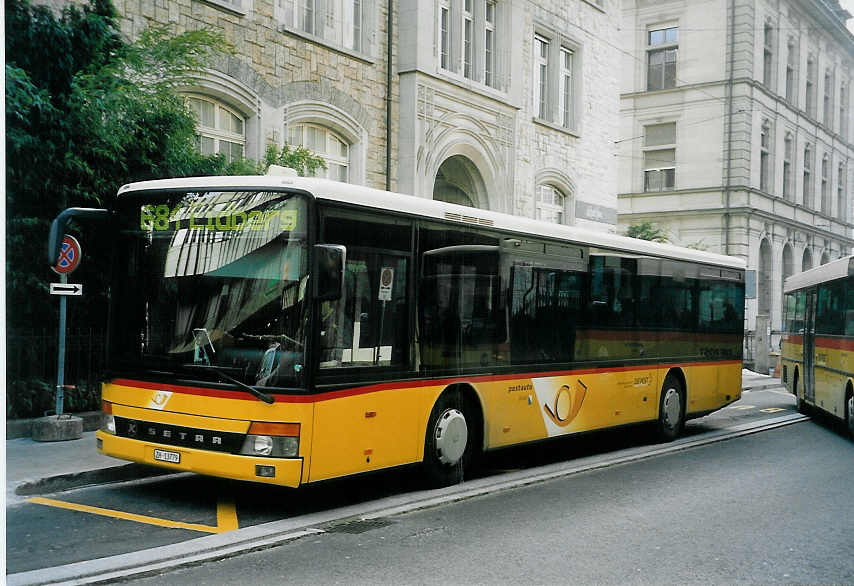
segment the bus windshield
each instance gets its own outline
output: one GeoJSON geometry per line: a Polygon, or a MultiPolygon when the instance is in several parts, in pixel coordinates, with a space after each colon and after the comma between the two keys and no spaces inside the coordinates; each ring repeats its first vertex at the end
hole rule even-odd
{"type": "Polygon", "coordinates": [[[179,375],[183,378],[219,380],[221,374],[253,387],[298,387],[303,385],[306,343],[307,301],[307,204],[305,198],[284,192],[177,192],[145,199],[131,194],[119,209],[119,234],[111,296],[110,364],[114,375],[129,376],[135,372],[179,375]]]}

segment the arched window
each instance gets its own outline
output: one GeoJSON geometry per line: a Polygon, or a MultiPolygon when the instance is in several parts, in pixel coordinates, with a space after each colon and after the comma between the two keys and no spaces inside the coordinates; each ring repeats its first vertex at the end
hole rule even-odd
{"type": "Polygon", "coordinates": [[[350,146],[340,135],[325,127],[314,124],[303,123],[288,126],[288,143],[292,146],[302,146],[324,159],[328,168],[324,171],[320,170],[317,175],[338,181],[345,182],[350,180],[349,166],[350,146]]]}
{"type": "Polygon", "coordinates": [[[220,102],[206,96],[196,95],[188,95],[186,98],[188,106],[197,118],[197,140],[200,151],[204,154],[211,154],[222,153],[229,162],[244,157],[246,144],[245,120],[237,111],[220,102]]]}
{"type": "Polygon", "coordinates": [[[566,203],[568,199],[558,188],[550,184],[542,184],[537,187],[536,194],[536,219],[559,224],[565,223],[566,211],[566,203]]]}

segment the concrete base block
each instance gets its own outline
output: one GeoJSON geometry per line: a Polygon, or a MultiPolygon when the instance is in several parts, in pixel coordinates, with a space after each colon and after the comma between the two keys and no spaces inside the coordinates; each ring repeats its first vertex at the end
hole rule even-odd
{"type": "Polygon", "coordinates": [[[32,440],[41,442],[62,441],[80,439],[83,434],[83,421],[81,417],[61,415],[63,416],[49,416],[35,419],[32,424],[32,440]]]}

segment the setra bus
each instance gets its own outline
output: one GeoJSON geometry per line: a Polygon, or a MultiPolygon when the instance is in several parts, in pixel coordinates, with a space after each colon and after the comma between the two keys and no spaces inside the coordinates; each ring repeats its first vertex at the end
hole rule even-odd
{"type": "Polygon", "coordinates": [[[804,413],[813,408],[845,421],[849,435],[854,436],[854,256],[847,256],[787,278],[784,283],[784,332],[781,351],[782,378],[785,385],[796,397],[798,411],[804,413]]]}
{"type": "MultiPolygon", "coordinates": [[[[108,368],[102,390],[105,424],[97,434],[98,450],[113,457],[210,475],[291,486],[408,464],[420,464],[432,486],[459,482],[472,462],[484,451],[600,429],[650,422],[665,441],[677,437],[687,419],[706,415],[740,398],[745,266],[740,259],[319,179],[276,176],[190,178],[150,181],[122,186],[113,210],[87,213],[107,219],[116,236],[110,293],[108,368]]],[[[54,221],[51,248],[70,218],[88,211],[69,209],[54,221]]]]}

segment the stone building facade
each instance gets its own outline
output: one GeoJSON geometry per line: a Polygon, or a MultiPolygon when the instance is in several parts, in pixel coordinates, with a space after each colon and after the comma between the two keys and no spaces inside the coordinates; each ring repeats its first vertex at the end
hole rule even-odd
{"type": "MultiPolygon", "coordinates": [[[[622,64],[618,204],[620,228],[650,220],[668,229],[672,241],[745,258],[749,272],[746,313],[746,329],[769,323],[772,333],[781,329],[783,279],[852,252],[852,188],[854,155],[851,91],[854,86],[854,38],[844,25],[850,15],[832,0],[622,0],[622,64]]],[[[780,337],[771,335],[772,350],[780,337]]]]}
{"type": "Polygon", "coordinates": [[[115,0],[124,34],[132,40],[148,25],[170,25],[177,31],[206,27],[221,31],[235,49],[181,90],[198,116],[201,149],[233,156],[260,157],[267,145],[301,144],[326,158],[330,178],[498,211],[614,231],[616,223],[616,164],[613,147],[617,131],[617,28],[620,15],[617,0],[577,0],[541,2],[527,0],[115,0]]]}

